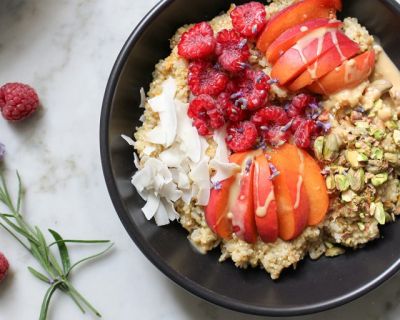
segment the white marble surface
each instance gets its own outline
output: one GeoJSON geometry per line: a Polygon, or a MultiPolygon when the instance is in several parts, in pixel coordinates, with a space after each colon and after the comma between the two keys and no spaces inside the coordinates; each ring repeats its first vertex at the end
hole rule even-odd
{"type": "MultiPolygon", "coordinates": [[[[9,170],[19,169],[24,178],[28,191],[25,208],[29,219],[44,228],[52,227],[68,238],[111,238],[116,244],[115,250],[105,258],[80,268],[72,280],[103,314],[103,319],[155,319],[159,320],[208,319],[262,319],[257,317],[246,316],[214,306],[194,297],[175,285],[150,264],[128,237],[112,207],[103,179],[99,156],[98,129],[101,103],[106,82],[114,60],[128,35],[141,18],[158,0],[0,0],[0,83],[19,81],[32,84],[39,92],[44,108],[30,120],[17,124],[9,124],[0,118],[0,140],[7,145],[7,157],[6,164],[9,170]]],[[[0,249],[6,253],[12,265],[11,275],[0,287],[0,320],[17,320],[36,319],[46,286],[32,277],[26,269],[27,265],[36,265],[31,257],[18,246],[7,234],[0,230],[0,249]]],[[[400,310],[400,274],[368,295],[343,307],[315,316],[303,317],[297,319],[398,319],[397,314],[400,310]]],[[[90,314],[82,315],[72,302],[59,293],[51,304],[50,319],[64,320],[77,319],[95,319],[90,314]]],[[[76,257],[87,252],[79,247],[72,251],[76,257]]]]}

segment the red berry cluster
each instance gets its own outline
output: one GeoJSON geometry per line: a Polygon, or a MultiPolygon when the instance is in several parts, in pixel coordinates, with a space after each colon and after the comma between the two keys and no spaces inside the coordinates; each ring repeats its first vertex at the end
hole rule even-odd
{"type": "Polygon", "coordinates": [[[309,147],[312,136],[317,130],[317,126],[314,120],[310,118],[310,106],[314,105],[318,108],[317,101],[309,95],[297,95],[285,108],[278,106],[271,106],[268,102],[268,94],[270,89],[271,79],[262,71],[252,69],[249,63],[250,51],[249,43],[262,31],[266,24],[266,16],[265,7],[257,2],[251,2],[235,8],[230,15],[232,20],[233,30],[224,29],[215,35],[210,25],[205,22],[198,23],[183,34],[178,45],[178,54],[189,61],[188,84],[192,94],[188,110],[188,114],[200,135],[207,136],[212,135],[213,131],[227,124],[227,145],[234,152],[241,152],[254,148],[258,142],[265,142],[276,146],[288,141],[292,134],[297,145],[303,148],[309,147]]]}
{"type": "Polygon", "coordinates": [[[9,267],[9,263],[6,257],[0,251],[0,282],[5,279],[6,276],[8,272],[9,267]]]}

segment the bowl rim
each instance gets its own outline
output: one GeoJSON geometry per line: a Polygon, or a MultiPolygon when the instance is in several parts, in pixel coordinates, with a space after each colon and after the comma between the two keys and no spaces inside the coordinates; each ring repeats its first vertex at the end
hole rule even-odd
{"type": "MultiPolygon", "coordinates": [[[[337,307],[352,301],[364,295],[374,289],[393,276],[400,268],[400,258],[388,269],[383,273],[369,281],[364,285],[355,289],[344,295],[321,302],[301,307],[276,308],[251,306],[238,300],[213,292],[193,281],[182,276],[160,259],[156,251],[149,247],[146,242],[145,238],[141,236],[137,227],[131,223],[127,213],[119,196],[116,183],[111,165],[109,138],[109,123],[112,104],[115,90],[120,76],[131,50],[136,44],[144,32],[147,26],[151,24],[153,20],[157,18],[161,12],[176,0],[161,0],[149,11],[134,29],[126,41],[117,58],[114,64],[107,83],[103,100],[100,121],[100,128],[99,137],[101,162],[104,176],[108,191],[114,207],[124,227],[131,238],[144,255],[163,273],[177,284],[191,293],[203,299],[225,308],[243,313],[264,316],[296,316],[316,313],[337,307]]],[[[378,0],[394,11],[400,16],[400,4],[393,0],[378,0]]]]}

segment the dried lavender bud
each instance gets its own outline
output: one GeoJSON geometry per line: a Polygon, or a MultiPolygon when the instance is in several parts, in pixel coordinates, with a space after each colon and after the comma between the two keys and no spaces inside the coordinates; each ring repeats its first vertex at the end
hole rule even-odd
{"type": "Polygon", "coordinates": [[[222,188],[222,183],[219,181],[217,181],[213,183],[213,188],[216,190],[221,190],[222,188]]]}
{"type": "Polygon", "coordinates": [[[5,153],[5,145],[0,142],[0,161],[2,161],[4,157],[5,153]]]}
{"type": "Polygon", "coordinates": [[[276,167],[271,163],[269,163],[269,167],[271,171],[271,175],[270,175],[269,179],[272,180],[276,177],[280,175],[280,171],[278,171],[276,167]]]}

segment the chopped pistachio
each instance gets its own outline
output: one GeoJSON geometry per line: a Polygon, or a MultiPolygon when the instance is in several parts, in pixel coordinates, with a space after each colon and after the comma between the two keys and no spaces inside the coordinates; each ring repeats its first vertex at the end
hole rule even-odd
{"type": "Polygon", "coordinates": [[[365,230],[365,226],[364,223],[360,222],[357,223],[357,224],[360,231],[364,231],[365,230]]]}
{"type": "Polygon", "coordinates": [[[371,180],[372,185],[376,187],[381,185],[385,183],[388,179],[388,174],[386,173],[382,173],[375,175],[371,180]]]}
{"type": "Polygon", "coordinates": [[[356,121],[355,124],[356,127],[359,128],[364,129],[368,129],[369,127],[369,123],[364,121],[356,121]]]}
{"type": "Polygon", "coordinates": [[[385,122],[385,126],[390,130],[394,130],[398,128],[398,126],[396,122],[392,120],[387,121],[385,122]]]}
{"type": "Polygon", "coordinates": [[[363,169],[361,168],[357,170],[356,171],[352,169],[349,170],[348,177],[351,189],[354,191],[359,191],[363,189],[364,189],[365,183],[365,173],[363,169]]]}
{"type": "Polygon", "coordinates": [[[335,182],[336,188],[340,191],[346,191],[349,187],[350,185],[349,180],[347,176],[341,174],[337,174],[336,176],[335,174],[335,182]]]}
{"type": "Polygon", "coordinates": [[[368,161],[368,158],[364,153],[358,152],[357,159],[359,162],[364,162],[368,161]]]}
{"type": "Polygon", "coordinates": [[[333,248],[333,244],[327,241],[324,242],[324,243],[327,248],[333,248]]]}
{"type": "Polygon", "coordinates": [[[377,202],[379,203],[376,203],[374,214],[375,219],[377,220],[379,224],[384,225],[385,223],[386,218],[385,217],[385,211],[382,202],[377,202]]]}
{"type": "Polygon", "coordinates": [[[393,139],[396,145],[400,146],[400,131],[398,130],[394,130],[393,133],[393,139]]]}
{"type": "Polygon", "coordinates": [[[338,155],[341,142],[338,136],[334,133],[330,133],[327,137],[326,135],[325,143],[323,149],[323,156],[325,160],[330,161],[336,158],[338,155]]]}
{"type": "Polygon", "coordinates": [[[332,176],[328,176],[326,179],[326,186],[328,190],[332,190],[335,189],[335,184],[334,177],[332,176]]]}
{"type": "Polygon", "coordinates": [[[369,210],[370,212],[369,211],[370,216],[374,216],[376,208],[376,204],[373,202],[371,202],[369,210]]]}
{"type": "Polygon", "coordinates": [[[331,247],[333,248],[328,248],[325,253],[325,256],[328,257],[334,257],[345,253],[345,249],[344,249],[340,247],[331,247]]]}
{"type": "Polygon", "coordinates": [[[314,151],[315,155],[318,160],[322,160],[323,159],[323,155],[324,143],[325,140],[323,136],[318,136],[314,143],[314,151]]]}
{"type": "Polygon", "coordinates": [[[374,138],[379,141],[383,139],[385,136],[385,131],[381,129],[376,129],[371,132],[374,138]]]}
{"type": "Polygon", "coordinates": [[[341,195],[341,199],[345,202],[350,202],[356,197],[356,193],[351,190],[348,190],[344,192],[341,195]]]}
{"type": "Polygon", "coordinates": [[[382,160],[383,158],[383,154],[384,156],[383,150],[377,147],[373,147],[371,151],[371,156],[370,154],[371,159],[382,160]]]}
{"type": "Polygon", "coordinates": [[[358,157],[359,159],[359,154],[357,151],[353,150],[346,150],[345,153],[346,160],[350,163],[351,167],[356,168],[360,167],[359,166],[359,164],[358,157]]]}

